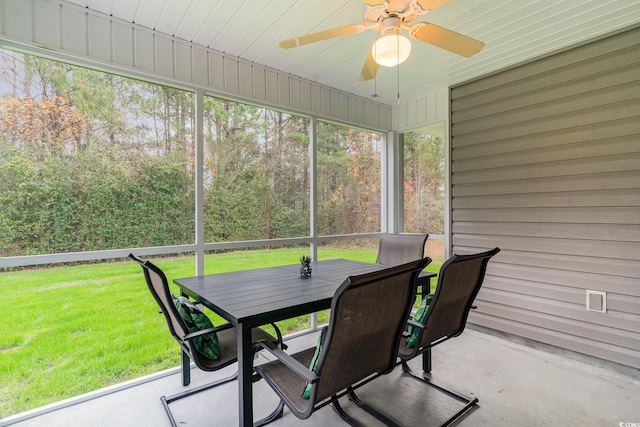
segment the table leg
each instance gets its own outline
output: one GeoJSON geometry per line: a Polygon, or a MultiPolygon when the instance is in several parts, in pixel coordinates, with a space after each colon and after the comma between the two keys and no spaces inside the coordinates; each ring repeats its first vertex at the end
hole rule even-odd
{"type": "MultiPolygon", "coordinates": [[[[190,364],[191,360],[187,353],[183,349],[181,352],[181,362],[182,384],[184,386],[188,386],[190,383],[190,364]]],[[[188,298],[188,296],[183,292],[181,292],[181,296],[188,298]]]]}
{"type": "Polygon", "coordinates": [[[422,362],[423,368],[423,372],[426,373],[430,373],[432,368],[432,352],[431,354],[432,348],[428,348],[422,355],[423,363],[422,362]]]}
{"type": "Polygon", "coordinates": [[[181,364],[182,382],[183,386],[188,386],[190,383],[190,359],[188,355],[183,351],[181,351],[181,364]]]}
{"type": "Polygon", "coordinates": [[[253,427],[253,422],[252,380],[253,366],[251,328],[241,323],[237,326],[238,378],[239,426],[244,427],[253,427]]]}

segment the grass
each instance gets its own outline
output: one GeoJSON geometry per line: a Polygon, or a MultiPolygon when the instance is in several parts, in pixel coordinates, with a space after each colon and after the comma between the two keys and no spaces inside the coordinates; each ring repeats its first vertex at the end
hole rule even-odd
{"type": "MultiPolygon", "coordinates": [[[[130,261],[5,272],[0,273],[0,289],[3,301],[0,310],[0,418],[179,365],[179,349],[168,333],[166,325],[146,287],[140,266],[130,261]]],[[[205,274],[295,263],[306,250],[298,248],[232,252],[205,256],[205,274]]],[[[165,272],[170,282],[175,278],[194,275],[194,259],[190,256],[153,259],[165,272]]],[[[374,262],[376,252],[359,249],[320,249],[320,259],[343,258],[374,262]]],[[[284,334],[309,327],[309,315],[277,323],[284,334]]],[[[442,260],[437,260],[427,270],[437,271],[442,260]]],[[[327,311],[319,315],[321,323],[328,321],[327,311]]],[[[210,312],[214,325],[222,321],[210,312]]],[[[174,293],[178,288],[171,284],[174,293]]]]}

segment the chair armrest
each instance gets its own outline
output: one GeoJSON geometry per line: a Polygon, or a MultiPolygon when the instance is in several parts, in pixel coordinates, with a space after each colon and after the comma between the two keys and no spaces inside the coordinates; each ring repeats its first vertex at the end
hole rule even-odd
{"type": "Polygon", "coordinates": [[[319,381],[320,377],[316,375],[316,374],[290,355],[286,353],[273,343],[268,341],[262,341],[254,343],[254,349],[260,347],[268,351],[289,369],[309,383],[315,383],[319,381]]]}
{"type": "Polygon", "coordinates": [[[416,327],[420,329],[424,329],[425,327],[426,326],[421,323],[417,322],[412,319],[408,319],[407,322],[407,324],[413,327],[416,327]]]}
{"type": "Polygon", "coordinates": [[[183,337],[183,339],[188,341],[189,340],[205,335],[213,333],[216,333],[233,327],[233,325],[227,323],[213,328],[209,328],[194,332],[188,334],[183,337]]]}
{"type": "Polygon", "coordinates": [[[282,334],[279,328],[276,324],[275,322],[270,323],[270,324],[273,328],[276,334],[276,338],[279,346],[281,349],[285,349],[288,347],[284,344],[282,334]]]}
{"type": "MultiPolygon", "coordinates": [[[[421,323],[415,321],[411,318],[407,320],[407,325],[421,329],[425,329],[425,325],[421,323]]],[[[402,337],[407,338],[412,334],[408,331],[408,328],[404,328],[406,329],[402,332],[402,337]]]]}

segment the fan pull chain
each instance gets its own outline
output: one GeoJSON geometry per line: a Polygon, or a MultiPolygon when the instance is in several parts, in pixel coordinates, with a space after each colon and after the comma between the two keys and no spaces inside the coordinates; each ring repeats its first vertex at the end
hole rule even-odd
{"type": "MultiPolygon", "coordinates": [[[[379,95],[377,91],[377,70],[374,75],[374,93],[370,96],[375,99],[375,98],[379,97],[379,95]]],[[[376,40],[380,37],[381,33],[382,25],[382,21],[380,21],[380,25],[378,27],[378,33],[376,37],[376,40]]],[[[373,45],[372,48],[373,50],[373,45]]]]}
{"type": "Polygon", "coordinates": [[[400,103],[400,83],[399,64],[397,67],[397,105],[401,104],[400,103]]]}
{"type": "Polygon", "coordinates": [[[374,77],[374,95],[373,93],[372,97],[375,98],[379,96],[377,90],[377,72],[376,75],[374,77]]]}
{"type": "Polygon", "coordinates": [[[374,76],[374,93],[370,96],[375,99],[376,98],[379,96],[377,90],[377,72],[374,76]]]}
{"type": "Polygon", "coordinates": [[[400,40],[399,42],[399,36],[396,36],[397,44],[397,55],[398,59],[397,72],[397,105],[400,105],[400,78],[399,69],[400,67],[399,54],[400,56],[399,49],[400,40]]]}

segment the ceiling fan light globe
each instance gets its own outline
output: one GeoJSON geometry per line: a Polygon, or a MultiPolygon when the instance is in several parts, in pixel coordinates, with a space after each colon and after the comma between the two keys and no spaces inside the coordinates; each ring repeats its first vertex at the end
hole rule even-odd
{"type": "Polygon", "coordinates": [[[411,49],[411,42],[405,36],[392,34],[381,37],[377,39],[372,48],[372,54],[376,63],[382,66],[393,67],[403,63],[409,56],[411,49]]]}

